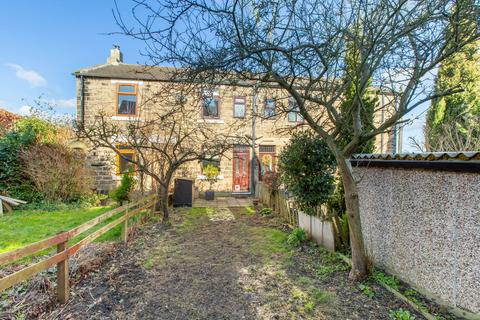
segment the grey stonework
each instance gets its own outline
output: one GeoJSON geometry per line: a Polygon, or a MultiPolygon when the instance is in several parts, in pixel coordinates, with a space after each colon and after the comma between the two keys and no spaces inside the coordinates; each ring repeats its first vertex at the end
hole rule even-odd
{"type": "Polygon", "coordinates": [[[116,187],[118,179],[116,178],[114,170],[115,170],[114,162],[115,156],[111,154],[111,153],[104,149],[103,150],[93,149],[88,152],[86,159],[87,167],[92,173],[94,177],[94,187],[97,192],[103,193],[107,193],[116,187]]]}
{"type": "Polygon", "coordinates": [[[435,170],[370,167],[359,167],[354,169],[357,177],[361,179],[359,186],[359,195],[362,225],[367,253],[374,264],[394,274],[423,292],[428,293],[449,305],[465,309],[474,313],[480,313],[480,173],[454,172],[435,170]]]}

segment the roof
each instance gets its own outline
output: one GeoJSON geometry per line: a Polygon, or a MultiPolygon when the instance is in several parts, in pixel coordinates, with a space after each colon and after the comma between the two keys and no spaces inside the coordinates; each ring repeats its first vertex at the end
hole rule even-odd
{"type": "MultiPolygon", "coordinates": [[[[136,80],[165,81],[175,81],[180,82],[185,80],[186,74],[182,75],[181,70],[185,71],[187,69],[165,66],[153,66],[137,64],[131,64],[119,63],[115,64],[107,63],[90,67],[79,69],[73,73],[76,77],[83,76],[87,77],[115,79],[136,80]]],[[[238,79],[234,77],[223,79],[220,84],[243,86],[251,86],[258,83],[254,80],[238,79]]],[[[270,84],[262,83],[263,87],[277,88],[280,86],[274,82],[268,83],[270,84]]],[[[373,87],[373,89],[380,91],[385,95],[392,95],[392,93],[380,88],[373,87]]]]}
{"type": "Polygon", "coordinates": [[[480,151],[465,151],[461,152],[441,152],[419,153],[407,153],[385,154],[356,154],[352,156],[353,159],[362,160],[399,160],[406,161],[410,160],[437,161],[454,160],[459,161],[463,161],[480,160],[480,151]]]}
{"type": "Polygon", "coordinates": [[[125,79],[136,80],[152,80],[165,81],[170,79],[172,75],[174,75],[175,68],[171,67],[150,66],[135,64],[127,64],[122,63],[118,64],[104,64],[86,68],[80,69],[74,72],[74,76],[83,76],[103,78],[125,79]]]}
{"type": "Polygon", "coordinates": [[[420,153],[381,154],[357,154],[352,156],[350,163],[356,167],[390,167],[406,169],[421,169],[436,170],[451,171],[472,172],[478,174],[480,171],[480,151],[474,151],[472,152],[442,152],[420,153]]]}

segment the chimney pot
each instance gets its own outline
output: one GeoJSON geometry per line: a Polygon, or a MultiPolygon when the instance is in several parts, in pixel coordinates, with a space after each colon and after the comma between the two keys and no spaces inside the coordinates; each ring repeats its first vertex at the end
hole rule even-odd
{"type": "Polygon", "coordinates": [[[116,65],[123,63],[123,55],[120,49],[120,46],[115,44],[114,44],[112,49],[110,51],[110,55],[107,59],[107,63],[109,64],[116,65]]]}

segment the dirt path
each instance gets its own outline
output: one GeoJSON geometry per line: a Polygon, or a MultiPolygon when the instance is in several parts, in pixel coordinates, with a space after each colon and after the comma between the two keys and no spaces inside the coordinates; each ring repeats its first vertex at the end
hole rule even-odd
{"type": "Polygon", "coordinates": [[[220,208],[212,209],[196,208],[189,211],[185,210],[173,215],[172,226],[168,227],[157,224],[146,227],[136,239],[126,247],[121,248],[104,267],[102,272],[91,274],[74,288],[72,299],[65,307],[50,314],[50,318],[59,319],[388,319],[389,309],[408,308],[378,286],[371,287],[375,292],[374,298],[369,298],[347,280],[348,268],[334,256],[315,246],[292,249],[285,242],[287,235],[282,229],[282,224],[276,218],[253,215],[243,208],[220,208]]]}

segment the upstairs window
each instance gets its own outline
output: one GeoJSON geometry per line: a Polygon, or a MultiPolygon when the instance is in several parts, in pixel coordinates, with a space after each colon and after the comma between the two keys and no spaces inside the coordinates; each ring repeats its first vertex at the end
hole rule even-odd
{"type": "Polygon", "coordinates": [[[268,118],[266,119],[271,119],[275,118],[276,114],[275,105],[275,100],[273,99],[266,99],[264,104],[263,117],[268,118]]]}
{"type": "Polygon", "coordinates": [[[117,169],[117,175],[128,173],[135,171],[135,165],[130,161],[136,161],[135,155],[135,151],[122,146],[118,148],[118,150],[120,154],[117,153],[116,157],[117,169]]]}
{"type": "Polygon", "coordinates": [[[117,86],[117,114],[122,116],[137,115],[137,85],[126,85],[122,84],[117,86]]]}
{"type": "Polygon", "coordinates": [[[245,117],[246,109],[246,98],[244,97],[235,97],[234,100],[234,107],[233,105],[234,113],[234,117],[237,118],[243,118],[245,117]]]}
{"type": "Polygon", "coordinates": [[[203,103],[203,117],[206,118],[218,118],[219,116],[219,99],[215,97],[205,97],[203,103]]]}
{"type": "Polygon", "coordinates": [[[303,122],[304,120],[301,114],[300,113],[299,108],[295,101],[292,99],[290,99],[289,104],[289,110],[287,115],[289,123],[290,122],[303,122]]]}

